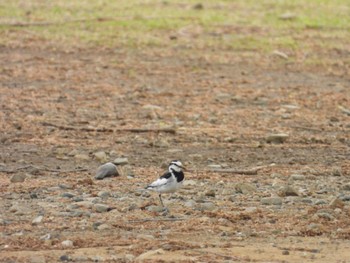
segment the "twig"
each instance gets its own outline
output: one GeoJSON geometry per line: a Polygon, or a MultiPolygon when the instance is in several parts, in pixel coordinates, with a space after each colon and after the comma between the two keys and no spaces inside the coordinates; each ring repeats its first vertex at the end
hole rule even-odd
{"type": "Polygon", "coordinates": [[[292,128],[307,130],[312,131],[318,132],[322,132],[322,130],[320,129],[310,127],[300,126],[289,126],[292,128]]]}
{"type": "Polygon", "coordinates": [[[127,222],[130,223],[137,223],[148,222],[152,222],[169,221],[181,221],[186,219],[184,218],[145,218],[147,219],[137,220],[131,220],[127,222]]]}
{"type": "Polygon", "coordinates": [[[164,132],[174,134],[177,132],[174,128],[127,128],[123,129],[99,128],[83,127],[79,127],[60,125],[56,124],[47,122],[41,122],[41,125],[54,127],[63,130],[72,130],[88,132],[107,132],[111,133],[116,132],[132,132],[136,133],[157,132],[164,132]]]}
{"type": "Polygon", "coordinates": [[[258,172],[260,170],[266,166],[260,166],[262,167],[257,167],[250,169],[245,170],[233,169],[228,169],[216,168],[208,170],[208,171],[212,172],[221,173],[230,173],[234,174],[251,175],[256,175],[258,172]]]}

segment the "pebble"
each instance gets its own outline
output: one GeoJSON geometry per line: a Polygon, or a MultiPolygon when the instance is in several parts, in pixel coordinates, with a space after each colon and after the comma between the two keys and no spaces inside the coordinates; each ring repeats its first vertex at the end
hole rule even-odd
{"type": "Polygon", "coordinates": [[[301,181],[305,180],[305,176],[301,174],[292,174],[290,177],[291,180],[297,181],[301,181]]]}
{"type": "Polygon", "coordinates": [[[330,208],[343,208],[345,204],[344,203],[343,201],[336,197],[337,198],[332,199],[329,205],[330,208]]]}
{"type": "Polygon", "coordinates": [[[211,190],[207,190],[205,193],[205,196],[211,197],[215,197],[215,190],[213,189],[209,189],[211,190]]]}
{"type": "Polygon", "coordinates": [[[317,200],[316,200],[314,204],[316,205],[320,205],[327,204],[327,202],[325,200],[319,199],[317,200]]]}
{"type": "Polygon", "coordinates": [[[35,225],[40,224],[42,222],[43,216],[41,215],[37,217],[32,220],[32,224],[35,225]]]}
{"type": "Polygon", "coordinates": [[[76,195],[74,194],[69,192],[65,192],[61,194],[61,197],[70,198],[72,198],[76,195]]]}
{"type": "Polygon", "coordinates": [[[128,164],[128,158],[122,157],[114,159],[113,163],[116,165],[124,165],[128,164]]]}
{"type": "Polygon", "coordinates": [[[261,204],[266,205],[282,205],[282,199],[279,197],[265,197],[267,198],[262,198],[261,200],[261,204]]]}
{"type": "Polygon", "coordinates": [[[110,195],[110,193],[106,191],[100,191],[97,195],[102,198],[108,198],[110,195]]]}
{"type": "Polygon", "coordinates": [[[186,180],[183,182],[183,186],[193,186],[197,185],[197,182],[194,180],[189,179],[191,180],[186,180]]]}
{"type": "Polygon", "coordinates": [[[83,161],[89,161],[90,159],[89,155],[85,154],[76,154],[74,157],[75,159],[83,161]]]}
{"type": "Polygon", "coordinates": [[[98,226],[97,225],[97,229],[101,231],[109,229],[111,229],[111,226],[107,224],[102,224],[98,226]]]}
{"type": "Polygon", "coordinates": [[[74,243],[73,245],[73,241],[69,240],[66,240],[61,242],[62,246],[67,247],[73,247],[74,243]]]}
{"type": "Polygon", "coordinates": [[[254,185],[246,183],[239,183],[235,185],[235,189],[237,193],[248,194],[253,193],[257,191],[257,189],[254,185]]]}
{"type": "Polygon", "coordinates": [[[119,174],[116,165],[110,162],[107,163],[102,165],[97,169],[97,171],[95,177],[95,179],[100,180],[106,178],[104,177],[118,176],[119,174]]]}
{"type": "Polygon", "coordinates": [[[95,204],[93,207],[95,211],[101,213],[110,211],[111,209],[108,205],[102,204],[95,204]]]}
{"type": "Polygon", "coordinates": [[[22,173],[20,174],[15,174],[11,177],[10,181],[11,183],[15,183],[24,182],[26,178],[26,174],[22,173]]]}
{"type": "Polygon", "coordinates": [[[325,212],[319,212],[313,216],[317,218],[315,219],[320,218],[321,218],[329,220],[329,221],[334,220],[334,216],[329,213],[325,212]]]}
{"type": "Polygon", "coordinates": [[[196,206],[196,202],[194,200],[190,200],[184,203],[185,208],[186,207],[193,208],[196,206]]]}
{"type": "Polygon", "coordinates": [[[343,185],[342,189],[346,191],[350,191],[350,184],[349,183],[344,185],[343,185]]]}
{"type": "Polygon", "coordinates": [[[280,133],[276,134],[271,134],[266,137],[266,142],[269,143],[274,143],[278,144],[279,143],[284,143],[286,141],[289,136],[288,134],[280,133]]]}
{"type": "Polygon", "coordinates": [[[290,254],[288,250],[283,250],[282,253],[282,255],[289,255],[290,254]]]}
{"type": "Polygon", "coordinates": [[[148,206],[147,209],[146,207],[147,211],[154,212],[158,212],[156,213],[162,212],[164,211],[164,207],[160,206],[150,205],[152,206],[148,206]]]}
{"type": "Polygon", "coordinates": [[[278,191],[278,195],[282,197],[291,196],[299,196],[299,194],[297,190],[296,190],[291,186],[288,185],[283,187],[278,191]]]}
{"type": "Polygon", "coordinates": [[[206,203],[201,203],[197,205],[196,210],[203,211],[213,211],[216,207],[214,203],[208,202],[204,202],[206,203]]]}
{"type": "Polygon", "coordinates": [[[256,211],[258,210],[257,207],[247,207],[246,209],[245,207],[245,212],[252,213],[258,212],[256,211]]]}
{"type": "Polygon", "coordinates": [[[64,255],[60,256],[59,260],[64,262],[69,261],[71,261],[71,258],[67,255],[64,255]]]}
{"type": "Polygon", "coordinates": [[[99,152],[94,153],[95,158],[101,163],[103,163],[107,162],[108,156],[107,158],[107,154],[103,151],[99,151],[99,152]]]}

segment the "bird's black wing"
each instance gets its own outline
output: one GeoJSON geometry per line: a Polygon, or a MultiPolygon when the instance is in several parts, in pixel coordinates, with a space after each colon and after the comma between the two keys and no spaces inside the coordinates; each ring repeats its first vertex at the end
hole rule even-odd
{"type": "Polygon", "coordinates": [[[160,178],[160,179],[164,179],[162,178],[167,179],[168,179],[173,175],[169,172],[167,172],[163,174],[160,178]]]}

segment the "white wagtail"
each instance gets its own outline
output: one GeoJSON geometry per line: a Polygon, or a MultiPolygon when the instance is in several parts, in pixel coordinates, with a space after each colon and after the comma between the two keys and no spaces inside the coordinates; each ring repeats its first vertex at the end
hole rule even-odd
{"type": "Polygon", "coordinates": [[[181,187],[184,180],[184,174],[183,170],[185,170],[185,168],[180,161],[176,160],[172,160],[168,167],[168,171],[165,173],[158,179],[152,183],[147,186],[146,189],[155,191],[159,193],[159,197],[161,204],[167,212],[167,210],[163,203],[161,196],[162,193],[172,193],[176,191],[181,187]]]}

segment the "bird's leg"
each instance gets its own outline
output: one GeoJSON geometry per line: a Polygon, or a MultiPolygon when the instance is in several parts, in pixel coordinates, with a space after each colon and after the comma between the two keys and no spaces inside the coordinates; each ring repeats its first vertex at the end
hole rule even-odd
{"type": "Polygon", "coordinates": [[[169,211],[168,208],[165,207],[161,197],[161,194],[159,194],[159,198],[161,203],[163,207],[163,211],[165,215],[168,214],[169,211]]]}
{"type": "Polygon", "coordinates": [[[165,207],[162,200],[161,195],[162,194],[159,194],[159,198],[162,206],[165,207]]]}

